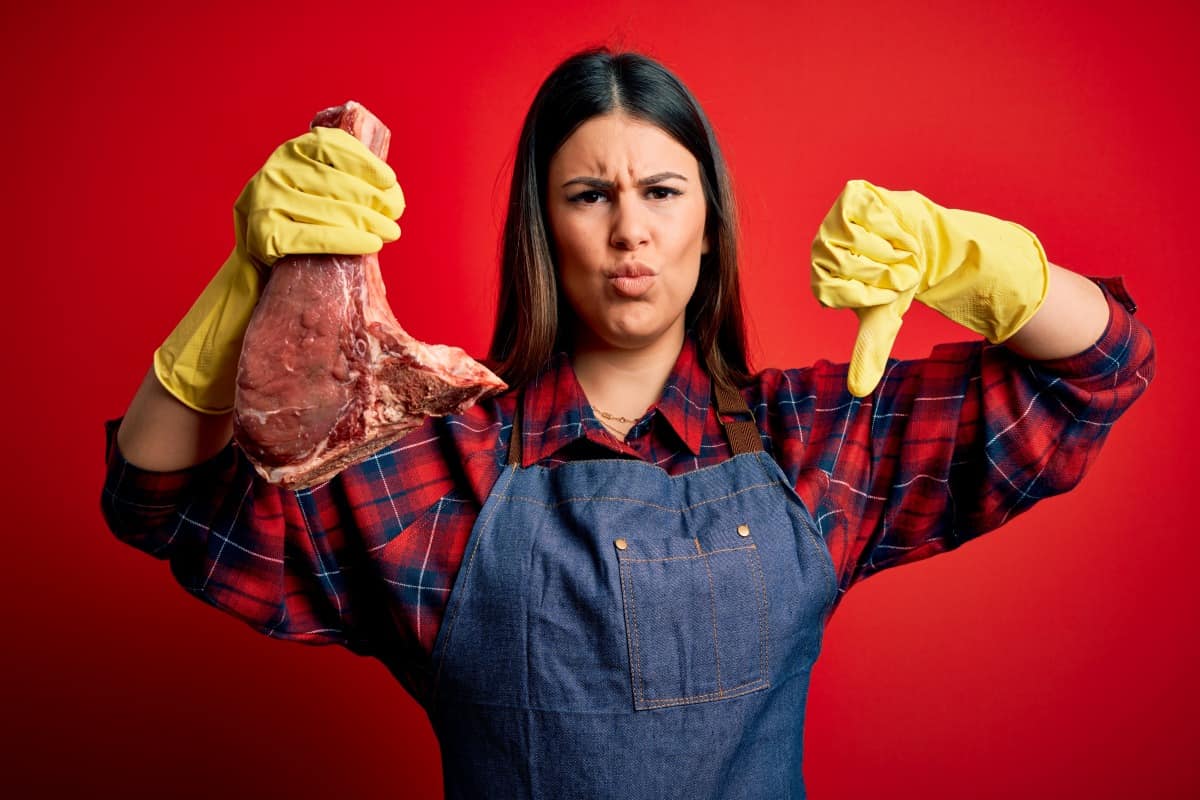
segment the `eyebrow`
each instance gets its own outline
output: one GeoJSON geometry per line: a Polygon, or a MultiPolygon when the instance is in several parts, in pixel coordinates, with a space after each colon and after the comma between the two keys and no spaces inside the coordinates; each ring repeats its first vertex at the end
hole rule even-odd
{"type": "MultiPolygon", "coordinates": [[[[563,188],[577,183],[601,189],[611,189],[616,185],[612,182],[593,177],[580,176],[571,179],[563,184],[563,188]]],[[[669,171],[655,174],[641,179],[637,182],[636,186],[645,186],[658,183],[672,178],[687,181],[686,177],[678,173],[669,171]]]]}

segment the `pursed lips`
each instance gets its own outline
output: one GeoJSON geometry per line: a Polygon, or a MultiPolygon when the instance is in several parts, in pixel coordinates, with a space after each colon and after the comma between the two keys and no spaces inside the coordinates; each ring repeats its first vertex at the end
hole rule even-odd
{"type": "Polygon", "coordinates": [[[604,273],[609,279],[623,277],[634,278],[646,276],[653,276],[657,274],[655,270],[642,262],[628,262],[604,273]]]}
{"type": "Polygon", "coordinates": [[[627,262],[606,273],[607,278],[617,294],[627,298],[636,298],[642,296],[650,289],[656,278],[657,272],[642,262],[627,262]]]}

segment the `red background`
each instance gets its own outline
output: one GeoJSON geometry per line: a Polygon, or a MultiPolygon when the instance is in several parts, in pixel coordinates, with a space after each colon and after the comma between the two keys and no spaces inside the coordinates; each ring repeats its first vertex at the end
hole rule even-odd
{"type": "MultiPolygon", "coordinates": [[[[1193,398],[1197,389],[1193,252],[1200,16],[1195,3],[926,3],[657,4],[484,4],[292,3],[43,3],[4,4],[0,53],[9,104],[0,152],[8,288],[5,301],[7,456],[3,459],[4,785],[26,795],[436,797],[441,790],[436,745],[418,708],[379,665],[338,650],[272,642],[183,593],[161,564],[113,540],[99,517],[103,418],[120,415],[160,342],[227,254],[235,194],[277,143],[302,131],[315,109],[359,99],[393,127],[392,162],[409,199],[402,238],[382,258],[395,313],[415,336],[484,352],[490,327],[500,210],[520,120],[540,80],[564,55],[596,42],[645,50],[675,68],[705,105],[725,146],[743,211],[745,287],[758,366],[793,366],[850,353],[853,316],[819,309],[807,290],[807,250],[817,223],[851,176],[1018,221],[1038,233],[1052,261],[1088,274],[1124,274],[1160,349],[1158,381],[1113,432],[1105,453],[1081,487],[957,552],[878,576],[855,588],[833,620],[813,681],[805,769],[813,798],[1197,797],[1199,790],[1195,545],[1193,398]]],[[[895,352],[909,358],[964,332],[915,307],[895,352]]]]}

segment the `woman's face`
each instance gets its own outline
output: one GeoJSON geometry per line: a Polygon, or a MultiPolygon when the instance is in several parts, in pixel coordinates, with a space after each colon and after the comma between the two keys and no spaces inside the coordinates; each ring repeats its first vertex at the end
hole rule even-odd
{"type": "Polygon", "coordinates": [[[685,309],[697,284],[701,255],[708,250],[705,232],[706,205],[696,158],[683,146],[659,128],[618,112],[589,119],[573,132],[551,159],[548,171],[547,208],[557,256],[559,284],[576,316],[574,333],[577,346],[633,348],[649,345],[667,333],[683,339],[685,309]]]}

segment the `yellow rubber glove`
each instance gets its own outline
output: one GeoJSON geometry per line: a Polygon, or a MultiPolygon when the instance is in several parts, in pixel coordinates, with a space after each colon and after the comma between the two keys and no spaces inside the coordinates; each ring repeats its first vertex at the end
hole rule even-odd
{"type": "Polygon", "coordinates": [[[234,206],[236,247],[182,321],[155,352],[154,365],[157,379],[177,399],[197,411],[215,414],[229,412],[233,406],[237,365],[244,333],[271,265],[285,255],[312,254],[358,255],[378,252],[384,243],[396,240],[401,233],[395,221],[404,211],[404,197],[391,168],[346,131],[330,128],[317,128],[280,146],[247,184],[234,206]]]}
{"type": "Polygon", "coordinates": [[[1017,224],[976,212],[943,208],[914,191],[890,191],[861,180],[850,180],[823,221],[812,244],[812,290],[823,306],[854,309],[860,322],[848,374],[848,389],[859,398],[870,393],[880,381],[904,315],[914,298],[998,344],[1012,335],[1034,315],[1045,299],[1049,267],[1041,244],[1033,233],[1017,224]]]}

